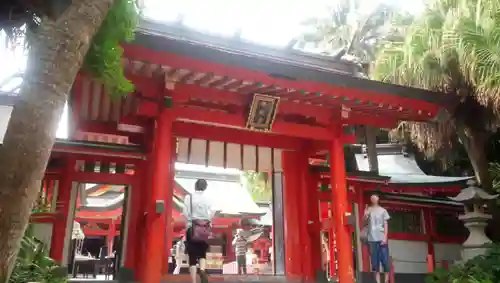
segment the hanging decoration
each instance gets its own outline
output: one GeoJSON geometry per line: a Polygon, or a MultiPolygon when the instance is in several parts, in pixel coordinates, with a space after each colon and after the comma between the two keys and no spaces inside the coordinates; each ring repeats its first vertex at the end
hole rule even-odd
{"type": "Polygon", "coordinates": [[[275,119],[277,113],[277,109],[279,102],[279,98],[271,96],[259,94],[254,94],[246,125],[248,129],[259,131],[271,131],[273,123],[275,119]]]}

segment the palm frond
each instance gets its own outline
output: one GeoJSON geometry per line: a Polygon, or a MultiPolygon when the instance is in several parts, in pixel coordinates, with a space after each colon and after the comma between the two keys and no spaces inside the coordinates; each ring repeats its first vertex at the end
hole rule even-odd
{"type": "Polygon", "coordinates": [[[333,5],[328,16],[323,18],[315,18],[305,21],[303,24],[311,30],[304,34],[300,40],[302,47],[307,43],[313,43],[318,48],[336,56],[343,54],[356,57],[360,62],[370,62],[374,59],[376,43],[389,34],[389,25],[393,11],[391,7],[386,5],[380,5],[369,14],[363,14],[359,13],[362,2],[359,0],[342,0],[333,5]]]}
{"type": "Polygon", "coordinates": [[[497,127],[500,107],[500,79],[500,48],[500,16],[499,3],[494,1],[452,0],[430,0],[423,14],[405,27],[406,37],[384,42],[371,69],[371,78],[386,82],[438,91],[448,95],[457,96],[461,102],[452,114],[452,119],[431,124],[411,123],[403,123],[396,134],[407,133],[407,137],[429,156],[444,151],[450,152],[456,145],[457,123],[463,124],[469,129],[481,132],[490,131],[497,127]]]}

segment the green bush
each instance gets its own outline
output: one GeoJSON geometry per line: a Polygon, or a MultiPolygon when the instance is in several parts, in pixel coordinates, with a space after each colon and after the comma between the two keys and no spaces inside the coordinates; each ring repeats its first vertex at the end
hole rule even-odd
{"type": "Polygon", "coordinates": [[[48,257],[48,253],[46,245],[35,239],[31,227],[28,227],[22,240],[21,245],[13,271],[9,283],[24,283],[29,282],[52,283],[62,283],[67,282],[67,278],[64,272],[61,272],[60,268],[52,259],[48,257]]]}
{"type": "Polygon", "coordinates": [[[500,282],[500,244],[492,244],[485,255],[476,257],[468,261],[462,265],[454,265],[448,270],[438,269],[426,278],[426,283],[495,283],[500,282]]]}

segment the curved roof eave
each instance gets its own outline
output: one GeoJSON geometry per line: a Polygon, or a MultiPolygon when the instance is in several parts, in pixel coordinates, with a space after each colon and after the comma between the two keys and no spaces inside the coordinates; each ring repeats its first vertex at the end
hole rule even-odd
{"type": "Polygon", "coordinates": [[[242,41],[235,38],[225,38],[202,33],[181,26],[156,23],[152,21],[142,20],[135,40],[131,45],[137,45],[160,52],[167,52],[202,60],[274,74],[287,78],[298,80],[309,81],[373,92],[384,93],[403,98],[419,100],[449,108],[454,107],[458,102],[456,97],[442,94],[427,90],[395,85],[367,79],[359,78],[357,65],[352,63],[344,62],[303,52],[286,49],[277,49],[242,41]]]}

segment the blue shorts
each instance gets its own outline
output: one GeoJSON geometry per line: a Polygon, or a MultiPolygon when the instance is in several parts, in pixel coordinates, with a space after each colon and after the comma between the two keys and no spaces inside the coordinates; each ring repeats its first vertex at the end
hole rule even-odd
{"type": "Polygon", "coordinates": [[[380,272],[380,265],[382,265],[383,271],[386,273],[388,273],[390,269],[389,262],[389,251],[388,246],[387,244],[383,244],[379,241],[380,242],[368,242],[370,251],[371,263],[372,268],[372,272],[380,272]]]}

